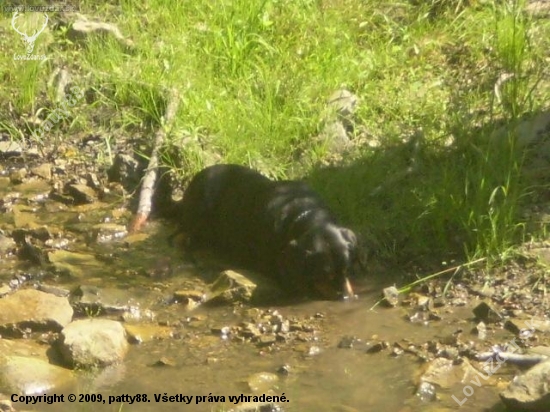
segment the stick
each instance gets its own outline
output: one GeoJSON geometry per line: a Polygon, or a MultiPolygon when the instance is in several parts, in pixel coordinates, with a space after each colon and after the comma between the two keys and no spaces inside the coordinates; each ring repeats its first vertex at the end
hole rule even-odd
{"type": "Polygon", "coordinates": [[[152,208],[152,199],[158,172],[158,153],[164,142],[166,136],[166,132],[173,123],[179,104],[179,96],[177,90],[172,89],[170,93],[165,116],[160,128],[156,131],[154,144],[147,169],[144,176],[140,193],[139,203],[137,213],[130,226],[129,232],[135,232],[139,231],[149,216],[152,208]]]}

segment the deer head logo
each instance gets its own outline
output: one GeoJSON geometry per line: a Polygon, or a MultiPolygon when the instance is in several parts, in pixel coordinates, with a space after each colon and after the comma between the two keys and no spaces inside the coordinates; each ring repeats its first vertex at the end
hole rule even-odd
{"type": "Polygon", "coordinates": [[[14,30],[22,36],[24,41],[26,45],[26,50],[27,54],[31,54],[33,52],[35,41],[40,33],[44,30],[48,22],[48,17],[46,13],[44,13],[45,19],[43,26],[38,30],[31,36],[30,36],[23,32],[17,29],[16,24],[16,20],[21,16],[16,10],[12,18],[12,26],[14,30]]]}

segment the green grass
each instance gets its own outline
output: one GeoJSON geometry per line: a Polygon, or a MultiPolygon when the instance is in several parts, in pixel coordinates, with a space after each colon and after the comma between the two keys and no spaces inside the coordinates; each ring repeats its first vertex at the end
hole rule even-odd
{"type": "Polygon", "coordinates": [[[13,61],[9,56],[23,49],[5,14],[0,44],[8,57],[0,62],[2,109],[0,116],[0,129],[16,140],[29,133],[22,118],[30,117],[40,108],[55,109],[47,81],[54,69],[65,63],[78,84],[87,88],[90,96],[73,109],[73,121],[59,125],[49,137],[93,133],[104,138],[105,162],[111,162],[117,139],[140,136],[139,152],[143,152],[163,117],[168,89],[176,87],[181,95],[180,109],[163,154],[163,162],[186,177],[213,160],[247,164],[278,178],[306,176],[348,224],[360,232],[377,258],[404,263],[503,256],[525,239],[546,233],[544,224],[529,232],[522,211],[538,183],[522,178],[523,154],[514,148],[513,137],[497,147],[487,141],[496,128],[543,107],[549,96],[546,68],[550,37],[549,20],[535,20],[523,12],[523,1],[443,1],[305,0],[123,1],[104,4],[83,0],[81,4],[83,14],[115,24],[136,46],[129,49],[111,37],[95,36],[84,45],[73,43],[62,26],[39,38],[34,49],[51,57],[46,63],[13,61]],[[346,154],[335,169],[322,166],[335,160],[332,152],[314,139],[323,128],[323,113],[327,97],[342,86],[360,96],[354,137],[369,142],[346,154]],[[495,97],[495,84],[505,73],[512,76],[499,87],[500,101],[495,97]]]}

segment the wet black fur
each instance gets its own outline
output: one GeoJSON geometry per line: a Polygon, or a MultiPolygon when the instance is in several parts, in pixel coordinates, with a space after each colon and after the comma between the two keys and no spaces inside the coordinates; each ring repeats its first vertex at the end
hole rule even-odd
{"type": "Polygon", "coordinates": [[[319,292],[320,285],[325,285],[336,294],[341,291],[345,277],[350,275],[356,256],[356,237],[352,231],[339,225],[334,216],[319,196],[303,181],[273,181],[253,170],[242,166],[228,164],[208,167],[193,177],[178,208],[178,219],[189,243],[190,250],[206,248],[218,253],[230,262],[243,268],[255,270],[275,277],[286,291],[315,296],[329,297],[326,292],[319,292]]]}

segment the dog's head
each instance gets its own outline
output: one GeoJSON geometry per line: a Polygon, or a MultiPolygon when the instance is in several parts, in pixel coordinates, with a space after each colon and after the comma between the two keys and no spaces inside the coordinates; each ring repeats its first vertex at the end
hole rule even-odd
{"type": "Polygon", "coordinates": [[[357,243],[355,234],[349,229],[330,224],[322,226],[313,227],[298,238],[291,240],[283,252],[283,258],[281,263],[282,275],[298,289],[303,289],[318,296],[325,298],[335,298],[343,293],[345,297],[354,294],[348,279],[352,273],[357,254],[357,243]]]}

